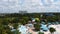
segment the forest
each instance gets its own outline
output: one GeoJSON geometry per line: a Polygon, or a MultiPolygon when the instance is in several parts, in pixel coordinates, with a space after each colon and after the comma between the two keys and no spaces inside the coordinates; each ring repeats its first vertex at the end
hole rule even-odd
{"type": "MultiPolygon", "coordinates": [[[[18,24],[27,24],[29,20],[30,22],[32,19],[33,18],[40,18],[38,19],[40,20],[35,22],[41,23],[43,21],[47,23],[46,24],[49,22],[56,22],[56,21],[60,22],[60,13],[32,13],[22,14],[15,13],[11,14],[5,14],[4,16],[0,16],[0,34],[20,34],[20,32],[18,32],[17,27],[18,29],[18,24]],[[16,29],[16,31],[15,32],[11,32],[11,30],[8,25],[13,25],[14,29],[16,29]],[[41,15],[42,15],[42,16],[41,17],[41,15]],[[45,20],[46,20],[47,21],[45,21],[45,20]]],[[[36,26],[38,26],[37,24],[36,26]]],[[[38,28],[37,27],[37,29],[38,29],[38,28]]]]}

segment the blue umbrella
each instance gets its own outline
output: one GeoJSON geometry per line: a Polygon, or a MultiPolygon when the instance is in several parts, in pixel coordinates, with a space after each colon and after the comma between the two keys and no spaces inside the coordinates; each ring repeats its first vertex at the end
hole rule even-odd
{"type": "Polygon", "coordinates": [[[21,25],[22,26],[18,28],[20,32],[23,32],[21,33],[26,34],[27,29],[28,30],[25,26],[21,25]]]}
{"type": "Polygon", "coordinates": [[[41,25],[42,30],[46,30],[47,32],[48,29],[46,25],[42,24],[41,25]]]}

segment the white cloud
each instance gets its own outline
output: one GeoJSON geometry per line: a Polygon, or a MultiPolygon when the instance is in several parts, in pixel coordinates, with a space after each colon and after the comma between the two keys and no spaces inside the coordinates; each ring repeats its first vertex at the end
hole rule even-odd
{"type": "Polygon", "coordinates": [[[20,10],[26,10],[30,12],[43,12],[41,11],[45,12],[48,11],[52,12],[53,11],[54,12],[55,10],[55,12],[59,10],[60,8],[60,1],[55,2],[55,1],[50,2],[50,0],[47,2],[47,0],[45,1],[43,0],[43,2],[40,0],[0,0],[0,13],[2,10],[2,13],[6,12],[4,13],[9,12],[18,12],[20,10]]]}

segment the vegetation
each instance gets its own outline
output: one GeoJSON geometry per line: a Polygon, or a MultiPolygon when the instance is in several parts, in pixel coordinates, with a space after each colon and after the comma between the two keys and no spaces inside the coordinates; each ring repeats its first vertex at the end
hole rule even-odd
{"type": "Polygon", "coordinates": [[[51,33],[52,34],[56,31],[55,29],[51,27],[49,30],[51,33]]]}
{"type": "MultiPolygon", "coordinates": [[[[27,24],[30,19],[31,21],[31,18],[39,18],[40,20],[41,21],[37,21],[36,20],[37,24],[34,24],[35,30],[39,31],[40,29],[40,22],[42,21],[45,19],[46,20],[46,24],[49,22],[53,22],[57,21],[60,22],[60,14],[58,13],[54,13],[53,12],[54,16],[46,16],[44,12],[42,18],[40,15],[42,14],[38,13],[31,13],[27,14],[29,13],[22,15],[23,14],[14,13],[12,14],[5,14],[4,16],[0,16],[0,34],[14,34],[14,32],[11,32],[11,30],[8,25],[11,24],[13,25],[11,26],[15,26],[13,27],[17,30],[18,26],[18,23],[23,24],[27,24]],[[42,20],[42,19],[43,19],[43,20],[42,20]]],[[[50,27],[50,31],[51,33],[55,32],[55,29],[51,28],[50,27]]],[[[18,32],[19,31],[17,31],[17,32],[18,32]]]]}
{"type": "MultiPolygon", "coordinates": [[[[13,33],[8,25],[11,24],[9,23],[13,24],[13,25],[16,30],[18,26],[18,22],[16,23],[11,23],[10,21],[11,19],[4,18],[0,18],[0,34],[14,34],[14,31],[13,33]]],[[[8,18],[9,18],[9,17],[8,16],[8,18]]],[[[16,22],[16,21],[15,20],[15,22],[16,22]]]]}
{"type": "Polygon", "coordinates": [[[43,32],[39,32],[38,34],[45,34],[43,32]]]}
{"type": "Polygon", "coordinates": [[[40,25],[38,24],[34,24],[35,29],[36,31],[40,31],[40,25]]]}

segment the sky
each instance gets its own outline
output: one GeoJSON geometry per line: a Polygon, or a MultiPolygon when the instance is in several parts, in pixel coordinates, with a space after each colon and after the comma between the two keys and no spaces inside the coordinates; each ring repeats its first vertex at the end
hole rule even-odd
{"type": "Polygon", "coordinates": [[[0,13],[18,13],[20,11],[28,11],[29,13],[36,12],[60,12],[60,0],[0,0],[0,13]]]}

